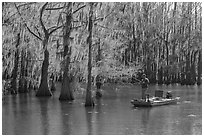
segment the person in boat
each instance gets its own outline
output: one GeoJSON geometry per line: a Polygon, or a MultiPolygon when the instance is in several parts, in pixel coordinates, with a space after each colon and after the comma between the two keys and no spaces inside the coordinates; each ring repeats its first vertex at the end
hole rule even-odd
{"type": "Polygon", "coordinates": [[[172,99],[172,95],[171,91],[167,91],[166,96],[167,99],[172,99]]]}
{"type": "Polygon", "coordinates": [[[96,78],[96,87],[97,89],[96,94],[96,98],[101,98],[102,96],[101,92],[100,92],[102,84],[102,80],[100,75],[97,75],[96,78]]]}
{"type": "Polygon", "coordinates": [[[149,99],[149,95],[146,94],[148,88],[149,80],[146,76],[146,74],[143,74],[142,77],[141,81],[142,93],[142,99],[146,99],[146,95],[149,99]]]}

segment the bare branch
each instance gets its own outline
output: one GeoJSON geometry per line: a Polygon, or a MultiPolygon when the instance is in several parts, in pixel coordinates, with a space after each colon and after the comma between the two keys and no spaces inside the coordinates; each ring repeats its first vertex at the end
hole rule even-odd
{"type": "Polygon", "coordinates": [[[48,31],[57,27],[58,26],[55,26],[51,27],[47,29],[48,31]]]}
{"type": "Polygon", "coordinates": [[[87,6],[85,5],[82,6],[74,11],[73,14],[74,14],[83,8],[87,6]]]}
{"type": "Polygon", "coordinates": [[[63,25],[60,26],[50,31],[49,34],[50,35],[57,30],[63,27],[63,25]]]}
{"type": "Polygon", "coordinates": [[[40,40],[42,41],[42,38],[41,38],[35,34],[35,33],[31,31],[29,27],[28,27],[26,23],[25,25],[29,32],[39,39],[40,40]]]}
{"type": "Polygon", "coordinates": [[[11,18],[17,14],[18,14],[18,12],[13,14],[8,18],[11,18]]]}
{"type": "Polygon", "coordinates": [[[64,8],[64,6],[56,8],[47,8],[44,10],[59,10],[64,8]]]}
{"type": "Polygon", "coordinates": [[[37,2],[28,2],[30,3],[27,2],[24,4],[16,6],[19,8],[23,6],[32,5],[30,4],[35,4],[37,2]]]}
{"type": "Polygon", "coordinates": [[[41,37],[41,35],[37,27],[35,25],[34,27],[37,31],[39,36],[41,37]]]}
{"type": "Polygon", "coordinates": [[[101,17],[99,18],[98,18],[92,21],[94,22],[100,20],[101,21],[105,18],[101,17]]]}
{"type": "Polygon", "coordinates": [[[57,27],[59,25],[60,21],[61,21],[63,25],[62,18],[62,14],[59,14],[58,20],[57,23],[57,27]]]}
{"type": "Polygon", "coordinates": [[[113,13],[113,9],[111,12],[104,17],[104,20],[106,18],[113,13]]]}
{"type": "Polygon", "coordinates": [[[46,2],[42,7],[40,11],[40,23],[42,27],[45,34],[46,36],[48,33],[48,32],[44,25],[43,21],[42,20],[42,15],[44,11],[46,6],[47,6],[48,2],[46,2]]]}
{"type": "Polygon", "coordinates": [[[20,16],[21,20],[23,20],[24,25],[25,25],[29,32],[40,40],[42,41],[42,38],[41,38],[32,31],[31,30],[26,23],[26,21],[25,23],[23,18],[24,17],[22,17],[20,12],[15,2],[14,5],[16,7],[17,11],[20,16]]]}
{"type": "Polygon", "coordinates": [[[94,22],[99,20],[102,21],[103,21],[103,19],[107,18],[109,16],[113,13],[113,9],[111,12],[104,17],[100,17],[94,20],[94,22]]]}

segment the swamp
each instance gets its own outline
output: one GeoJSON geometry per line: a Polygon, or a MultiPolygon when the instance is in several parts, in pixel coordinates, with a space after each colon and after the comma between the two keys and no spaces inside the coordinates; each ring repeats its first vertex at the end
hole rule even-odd
{"type": "Polygon", "coordinates": [[[2,135],[9,135],[129,135],[202,135],[202,2],[196,2],[2,2],[2,98],[2,135]],[[165,95],[170,90],[173,97],[181,97],[177,104],[152,107],[135,107],[130,103],[133,98],[139,99],[148,92],[148,96],[153,97],[156,90],[163,90],[165,95]],[[144,77],[147,79],[143,88],[144,77]]]}

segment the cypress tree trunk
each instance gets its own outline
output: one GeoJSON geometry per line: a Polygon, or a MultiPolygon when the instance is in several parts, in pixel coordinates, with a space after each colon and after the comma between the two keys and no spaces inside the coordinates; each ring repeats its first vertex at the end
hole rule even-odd
{"type": "Polygon", "coordinates": [[[70,58],[71,54],[71,47],[69,48],[70,41],[69,36],[70,38],[71,29],[72,25],[71,27],[72,15],[72,3],[68,3],[67,9],[66,20],[65,26],[64,29],[63,43],[64,47],[64,59],[65,63],[63,75],[62,84],[61,93],[59,99],[60,100],[74,100],[74,98],[70,84],[71,80],[68,75],[69,75],[70,58]]]}
{"type": "Polygon", "coordinates": [[[70,53],[66,55],[65,59],[65,63],[63,75],[62,82],[61,94],[60,95],[59,100],[70,100],[68,101],[74,100],[74,98],[70,84],[71,80],[69,76],[69,67],[70,61],[71,51],[68,52],[70,53]]]}
{"type": "Polygon", "coordinates": [[[24,91],[24,81],[23,83],[24,79],[25,69],[24,70],[25,66],[25,56],[24,49],[22,49],[21,54],[21,66],[20,77],[19,86],[19,90],[18,88],[19,93],[23,93],[24,91]]]}
{"type": "Polygon", "coordinates": [[[167,36],[167,40],[165,41],[166,51],[166,62],[168,69],[167,67],[165,74],[166,72],[166,75],[165,84],[169,85],[170,83],[170,79],[169,66],[168,68],[169,64],[169,54],[168,41],[168,34],[167,36]]]}
{"type": "Polygon", "coordinates": [[[65,62],[66,60],[65,65],[66,63],[63,75],[62,85],[61,92],[59,99],[60,100],[70,100],[68,101],[74,100],[73,94],[71,89],[70,82],[71,81],[69,77],[68,76],[69,69],[68,65],[69,67],[70,58],[68,55],[65,60],[65,62]]]}
{"type": "MultiPolygon", "coordinates": [[[[25,63],[25,72],[24,85],[24,92],[28,92],[28,84],[27,86],[28,82],[26,78],[28,77],[28,60],[26,60],[25,63]]],[[[28,58],[28,57],[29,56],[25,57],[28,58]]],[[[28,52],[28,51],[27,50],[27,52],[28,52]]]]}
{"type": "Polygon", "coordinates": [[[94,102],[92,98],[91,87],[91,78],[92,62],[91,64],[92,60],[92,33],[93,21],[92,23],[93,15],[93,3],[90,3],[89,19],[88,29],[89,33],[89,35],[87,39],[88,47],[89,45],[88,61],[88,80],[86,94],[86,99],[85,106],[94,106],[94,102]]]}
{"type": "Polygon", "coordinates": [[[157,82],[156,77],[156,73],[157,69],[156,71],[157,65],[156,63],[152,63],[152,83],[156,84],[155,83],[157,82]]]}
{"type": "MultiPolygon", "coordinates": [[[[96,59],[96,63],[98,68],[102,67],[101,66],[100,62],[101,60],[101,51],[100,44],[100,40],[99,38],[98,49],[98,53],[96,59]]],[[[96,75],[95,81],[95,85],[97,85],[97,82],[101,82],[102,84],[102,80],[99,78],[101,77],[100,72],[96,75]]],[[[101,91],[100,93],[100,89],[98,90],[97,88],[96,94],[96,98],[101,98],[102,96],[101,91]]]]}
{"type": "Polygon", "coordinates": [[[196,71],[195,66],[196,56],[197,52],[192,52],[192,53],[191,57],[192,55],[191,62],[191,71],[190,69],[191,73],[191,83],[193,86],[196,82],[196,71]]]}
{"type": "Polygon", "coordinates": [[[192,14],[191,16],[192,4],[193,3],[188,3],[188,13],[187,11],[188,15],[188,26],[187,26],[188,28],[187,33],[189,34],[187,34],[189,37],[188,42],[188,46],[187,50],[188,52],[186,60],[186,71],[187,69],[186,76],[187,74],[186,79],[187,80],[186,83],[187,85],[191,85],[192,84],[191,81],[191,50],[190,52],[191,48],[190,50],[191,43],[190,45],[191,41],[191,34],[190,36],[191,32],[191,27],[192,23],[191,18],[192,14]]]}
{"type": "Polygon", "coordinates": [[[132,61],[136,61],[137,56],[136,51],[136,42],[135,29],[135,24],[133,22],[133,48],[132,53],[133,51],[132,56],[132,61]]]}
{"type": "MultiPolygon", "coordinates": [[[[47,80],[48,74],[49,58],[49,53],[47,49],[47,47],[44,52],[44,58],[42,66],[41,75],[41,82],[38,90],[36,94],[36,96],[40,97],[41,96],[52,96],[52,94],[49,89],[48,86],[48,82],[47,80]]],[[[47,44],[46,41],[45,44],[47,44]]]]}
{"type": "Polygon", "coordinates": [[[163,84],[163,67],[159,67],[161,68],[158,70],[158,84],[163,84]]]}
{"type": "Polygon", "coordinates": [[[202,73],[202,52],[200,49],[199,53],[198,62],[198,66],[197,70],[198,74],[197,80],[197,84],[200,85],[202,84],[202,79],[201,81],[202,73]]]}
{"type": "Polygon", "coordinates": [[[124,62],[126,67],[128,64],[128,51],[129,50],[125,49],[124,62]]]}
{"type": "Polygon", "coordinates": [[[55,91],[56,90],[55,83],[56,79],[53,73],[52,72],[50,79],[51,77],[50,89],[51,91],[55,91]]]}
{"type": "Polygon", "coordinates": [[[11,89],[11,94],[17,94],[17,77],[18,73],[16,72],[18,72],[18,68],[19,56],[19,51],[18,47],[20,44],[20,33],[17,34],[16,50],[15,54],[14,67],[12,73],[11,89]]]}
{"type": "Polygon", "coordinates": [[[186,73],[186,80],[185,84],[190,85],[191,81],[191,77],[190,66],[190,51],[186,56],[186,69],[185,67],[186,73]]]}

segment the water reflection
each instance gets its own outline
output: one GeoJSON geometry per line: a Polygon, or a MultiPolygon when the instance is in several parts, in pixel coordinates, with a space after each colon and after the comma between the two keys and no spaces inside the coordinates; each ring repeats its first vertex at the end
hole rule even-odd
{"type": "Polygon", "coordinates": [[[3,104],[2,105],[2,130],[3,134],[11,134],[15,135],[22,134],[34,135],[38,134],[45,135],[49,134],[60,135],[78,134],[101,135],[110,135],[143,134],[148,135],[159,134],[170,135],[176,134],[178,135],[201,134],[202,128],[202,91],[201,87],[195,86],[181,86],[177,85],[171,86],[160,86],[151,86],[151,90],[158,89],[174,91],[174,96],[181,96],[181,103],[177,105],[171,105],[148,108],[131,108],[130,100],[135,97],[140,96],[140,87],[134,86],[121,86],[117,87],[117,92],[112,90],[112,87],[107,87],[103,89],[104,96],[99,100],[95,100],[96,106],[93,108],[85,108],[83,103],[85,99],[83,96],[77,97],[72,103],[66,102],[68,101],[60,102],[58,99],[60,93],[58,89],[51,98],[36,98],[34,92],[23,94],[19,94],[15,96],[6,96],[3,104]]]}
{"type": "Polygon", "coordinates": [[[47,135],[45,134],[49,134],[49,122],[48,107],[48,102],[49,98],[44,98],[40,97],[42,98],[38,98],[38,100],[40,108],[40,116],[41,126],[42,134],[47,135]]]}
{"type": "MultiPolygon", "coordinates": [[[[101,99],[97,99],[99,100],[96,100],[96,107],[95,108],[97,113],[96,117],[96,121],[99,121],[97,122],[102,121],[103,121],[103,113],[102,115],[103,111],[102,109],[103,105],[102,106],[103,102],[101,99]]],[[[102,130],[103,132],[103,127],[101,123],[100,123],[95,126],[97,126],[96,131],[96,133],[100,135],[104,133],[101,133],[102,130]]]]}
{"type": "MultiPolygon", "coordinates": [[[[24,129],[29,131],[30,129],[29,127],[30,123],[28,123],[29,116],[27,115],[28,113],[28,107],[29,109],[28,100],[26,92],[25,94],[21,94],[13,96],[12,97],[12,108],[9,109],[13,110],[13,119],[14,121],[12,127],[14,131],[14,133],[18,135],[21,134],[21,128],[25,128],[24,129]],[[19,127],[19,122],[21,122],[21,127],[19,127]],[[21,107],[22,103],[24,106],[25,107],[21,107]],[[22,121],[20,120],[25,119],[22,121]]],[[[26,134],[26,133],[27,132],[23,133],[26,134]]]]}
{"type": "Polygon", "coordinates": [[[144,128],[144,133],[147,133],[148,128],[147,130],[149,122],[149,120],[150,112],[151,108],[144,108],[142,109],[138,109],[141,111],[142,117],[141,115],[142,119],[142,124],[144,128]]]}
{"type": "Polygon", "coordinates": [[[86,125],[87,129],[87,133],[88,135],[92,135],[93,133],[93,121],[94,123],[93,117],[94,109],[91,107],[87,107],[85,108],[85,112],[87,123],[87,127],[86,125]]]}
{"type": "Polygon", "coordinates": [[[87,134],[89,135],[104,134],[100,132],[103,131],[103,126],[105,126],[101,123],[103,120],[103,114],[104,116],[102,109],[103,104],[101,99],[97,99],[96,101],[95,99],[95,104],[96,104],[94,108],[90,107],[86,107],[85,110],[86,119],[87,127],[86,125],[87,129],[87,134]]]}
{"type": "Polygon", "coordinates": [[[66,102],[62,101],[61,103],[60,101],[60,111],[61,111],[59,115],[60,115],[60,120],[61,118],[60,124],[61,122],[60,126],[61,125],[60,127],[62,135],[63,134],[71,134],[72,127],[71,123],[72,123],[71,119],[71,115],[70,110],[72,108],[67,109],[69,105],[68,102],[66,102]]]}

